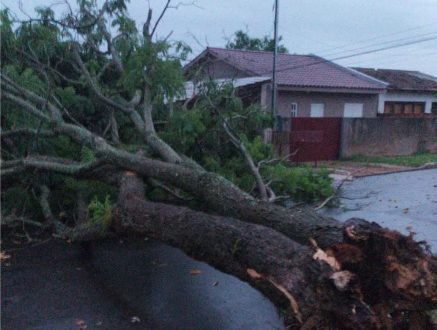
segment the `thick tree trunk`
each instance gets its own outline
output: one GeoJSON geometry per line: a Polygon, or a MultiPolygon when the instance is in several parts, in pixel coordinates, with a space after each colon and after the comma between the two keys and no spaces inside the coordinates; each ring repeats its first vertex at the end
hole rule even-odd
{"type": "Polygon", "coordinates": [[[198,199],[205,202],[207,207],[224,216],[231,216],[247,222],[269,226],[301,244],[308,244],[310,238],[315,239],[320,246],[324,247],[329,246],[342,240],[342,224],[336,220],[321,216],[312,209],[308,208],[299,208],[287,209],[268,202],[255,199],[221,176],[192,166],[177,165],[146,158],[135,157],[126,153],[122,155],[118,152],[111,160],[116,162],[118,166],[138,173],[147,177],[152,177],[190,193],[198,199]]]}
{"type": "Polygon", "coordinates": [[[427,326],[425,311],[437,306],[436,260],[423,252],[419,245],[410,238],[381,228],[375,224],[359,221],[350,222],[345,228],[345,243],[333,245],[325,252],[319,249],[301,245],[270,228],[240,221],[236,219],[210,215],[193,211],[187,208],[145,201],[143,182],[130,172],[122,178],[118,203],[114,211],[113,228],[118,232],[143,234],[180,248],[188,254],[221,270],[239,277],[263,291],[280,307],[288,306],[289,324],[296,328],[311,329],[327,325],[338,328],[355,329],[391,328],[405,326],[417,328],[427,326]]]}

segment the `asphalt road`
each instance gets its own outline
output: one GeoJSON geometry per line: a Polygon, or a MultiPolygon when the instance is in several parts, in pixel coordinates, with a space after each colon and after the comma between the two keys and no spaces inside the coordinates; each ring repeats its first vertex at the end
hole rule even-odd
{"type": "Polygon", "coordinates": [[[336,209],[323,209],[322,213],[343,221],[353,217],[357,217],[376,222],[385,227],[397,230],[405,234],[412,232],[416,233],[416,240],[425,240],[430,244],[432,252],[437,254],[437,169],[429,169],[427,170],[413,171],[371,176],[356,179],[350,182],[346,182],[342,187],[340,202],[340,207],[336,209]]]}
{"type": "Polygon", "coordinates": [[[152,241],[137,241],[133,242],[105,241],[97,245],[91,258],[82,258],[77,247],[56,240],[45,244],[12,252],[11,257],[2,269],[2,320],[1,329],[7,330],[36,329],[97,329],[237,329],[283,329],[282,323],[276,308],[256,290],[240,280],[220,272],[203,263],[193,260],[177,249],[152,241]]]}

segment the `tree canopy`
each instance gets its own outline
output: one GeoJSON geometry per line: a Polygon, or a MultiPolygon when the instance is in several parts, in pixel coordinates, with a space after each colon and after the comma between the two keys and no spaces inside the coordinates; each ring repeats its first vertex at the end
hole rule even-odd
{"type": "MultiPolygon", "coordinates": [[[[275,46],[274,39],[269,37],[270,36],[265,36],[261,38],[251,37],[248,33],[241,30],[237,30],[234,34],[231,40],[227,41],[226,48],[231,49],[255,50],[264,51],[274,51],[275,46]]],[[[280,35],[278,38],[278,53],[288,53],[288,49],[283,45],[280,44],[283,38],[280,35]]]]}

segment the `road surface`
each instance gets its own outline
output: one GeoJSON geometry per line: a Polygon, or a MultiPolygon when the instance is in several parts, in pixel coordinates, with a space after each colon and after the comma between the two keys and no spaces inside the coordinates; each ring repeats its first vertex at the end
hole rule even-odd
{"type": "Polygon", "coordinates": [[[416,233],[415,240],[426,240],[430,245],[433,253],[437,253],[437,169],[430,169],[426,170],[412,171],[397,173],[371,176],[359,178],[344,184],[342,188],[339,208],[333,209],[323,209],[322,213],[343,221],[353,217],[357,217],[376,222],[385,227],[397,230],[405,234],[412,232],[416,233]]]}

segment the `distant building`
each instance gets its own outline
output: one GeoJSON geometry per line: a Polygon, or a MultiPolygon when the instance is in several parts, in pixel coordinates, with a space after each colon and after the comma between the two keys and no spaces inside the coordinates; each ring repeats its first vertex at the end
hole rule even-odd
{"type": "MultiPolygon", "coordinates": [[[[314,55],[301,55],[279,54],[277,62],[277,85],[278,95],[277,112],[286,128],[288,120],[292,117],[375,117],[377,113],[379,95],[385,92],[387,83],[352,69],[344,67],[314,55]]],[[[267,112],[270,108],[271,100],[272,52],[239,50],[208,47],[184,68],[187,79],[191,81],[191,91],[196,82],[207,78],[219,81],[232,81],[244,96],[250,95],[252,101],[258,101],[267,112]]]]}
{"type": "MultiPolygon", "coordinates": [[[[314,55],[278,54],[277,67],[277,88],[278,92],[277,111],[284,128],[288,127],[289,120],[293,117],[374,117],[381,115],[418,117],[431,115],[437,111],[437,78],[416,71],[380,70],[361,68],[347,68],[314,55]]],[[[184,68],[187,81],[187,97],[195,97],[197,83],[207,78],[221,83],[232,82],[245,103],[259,102],[266,111],[270,110],[271,100],[272,52],[239,50],[208,47],[184,68]]]]}
{"type": "Polygon", "coordinates": [[[406,116],[410,117],[437,116],[437,78],[417,71],[394,70],[388,69],[354,68],[358,71],[388,83],[387,92],[379,95],[378,110],[378,114],[386,116],[406,116]]]}

